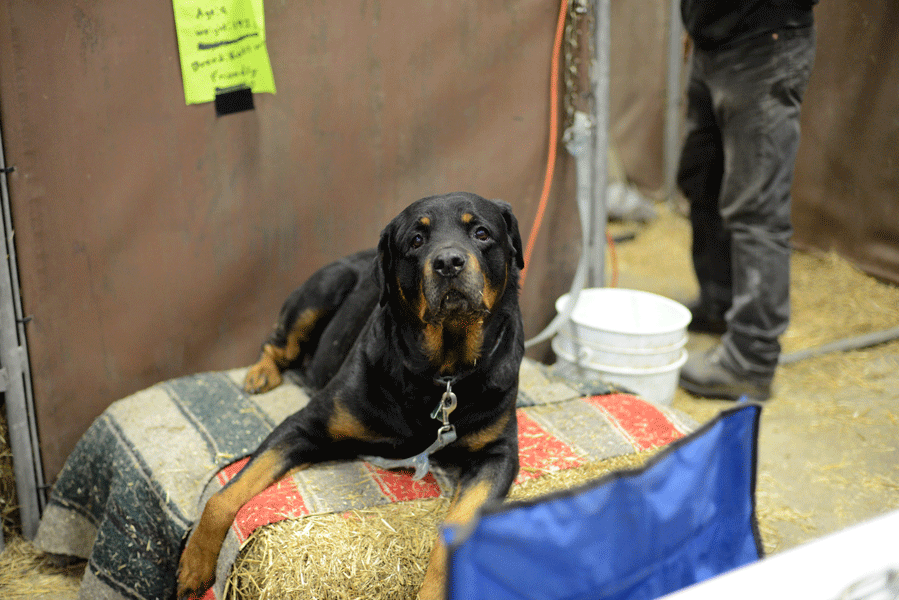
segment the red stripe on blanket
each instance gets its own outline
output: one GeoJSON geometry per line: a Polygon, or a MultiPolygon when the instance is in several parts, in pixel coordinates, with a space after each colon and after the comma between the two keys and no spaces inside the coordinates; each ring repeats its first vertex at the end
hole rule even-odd
{"type": "Polygon", "coordinates": [[[626,394],[612,394],[586,398],[585,401],[602,411],[613,425],[619,430],[638,451],[650,449],[665,445],[682,437],[683,433],[671,422],[667,416],[651,403],[634,396],[626,394]]]}
{"type": "MultiPolygon", "coordinates": [[[[650,403],[626,394],[614,394],[583,399],[594,407],[638,450],[653,448],[674,441],[683,435],[662,411],[650,403]]],[[[569,445],[544,429],[524,411],[519,409],[517,413],[518,420],[520,469],[516,484],[545,474],[581,466],[589,459],[580,455],[569,445]]],[[[232,527],[240,543],[245,542],[256,528],[288,518],[306,516],[310,511],[293,479],[288,477],[265,490],[240,510],[232,527]]],[[[386,499],[395,502],[440,497],[441,490],[434,476],[430,473],[420,481],[412,480],[410,471],[387,471],[367,465],[372,480],[386,499]]],[[[224,486],[246,465],[248,458],[225,466],[217,475],[219,483],[224,486]]]]}
{"type": "Polygon", "coordinates": [[[251,458],[247,457],[232,463],[228,464],[217,473],[217,478],[220,484],[224,486],[239,473],[251,458]]]}
{"type": "Polygon", "coordinates": [[[519,443],[519,457],[520,471],[514,483],[519,483],[545,474],[579,466],[584,463],[584,459],[573,451],[569,446],[543,429],[520,408],[517,412],[519,443]]]}
{"type": "MultiPolygon", "coordinates": [[[[301,494],[292,478],[288,476],[283,478],[257,495],[239,510],[232,527],[240,543],[243,544],[257,528],[272,523],[289,518],[296,518],[310,514],[301,494]]],[[[225,467],[217,475],[221,484],[225,485],[245,466],[249,459],[243,459],[225,467]]]]}
{"type": "Polygon", "coordinates": [[[366,466],[371,473],[372,478],[378,485],[383,495],[392,502],[396,502],[420,499],[435,498],[441,496],[441,490],[433,474],[429,473],[419,481],[415,481],[411,476],[412,471],[399,470],[395,471],[380,469],[366,463],[366,466]]]}

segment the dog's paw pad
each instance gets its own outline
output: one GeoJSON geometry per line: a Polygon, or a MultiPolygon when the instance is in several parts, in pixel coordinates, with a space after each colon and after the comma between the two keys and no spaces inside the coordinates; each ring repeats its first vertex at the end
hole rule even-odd
{"type": "Polygon", "coordinates": [[[244,382],[244,390],[248,393],[255,394],[267,392],[279,386],[282,382],[282,376],[276,367],[264,360],[251,367],[246,376],[244,382]]]}

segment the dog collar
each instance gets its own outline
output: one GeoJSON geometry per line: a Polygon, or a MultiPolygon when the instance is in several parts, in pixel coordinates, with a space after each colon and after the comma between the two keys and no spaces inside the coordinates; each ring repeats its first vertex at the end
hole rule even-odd
{"type": "Polygon", "coordinates": [[[460,377],[454,377],[446,381],[446,390],[443,394],[437,406],[431,413],[431,418],[441,422],[435,441],[430,446],[420,453],[407,459],[387,459],[382,457],[368,456],[360,457],[377,467],[385,469],[408,468],[414,469],[413,480],[421,480],[430,470],[429,456],[454,442],[458,438],[455,428],[449,421],[449,416],[458,404],[456,395],[452,391],[452,382],[460,377]]]}
{"type": "Polygon", "coordinates": [[[462,379],[476,370],[473,368],[469,370],[452,376],[441,376],[433,378],[433,383],[440,387],[446,386],[449,391],[451,385],[455,384],[462,379]]]}
{"type": "MultiPolygon", "coordinates": [[[[433,382],[438,386],[445,386],[445,391],[442,395],[439,403],[431,413],[431,418],[441,422],[435,441],[430,446],[420,453],[412,457],[404,459],[390,459],[372,456],[359,456],[364,460],[379,468],[388,469],[410,468],[414,470],[413,480],[420,480],[429,472],[430,468],[429,456],[454,442],[458,438],[455,428],[449,421],[449,416],[458,405],[457,397],[452,390],[452,386],[475,371],[476,367],[471,369],[451,376],[434,377],[433,382]]],[[[494,354],[502,340],[502,336],[498,336],[496,341],[487,356],[488,359],[494,354]]]]}

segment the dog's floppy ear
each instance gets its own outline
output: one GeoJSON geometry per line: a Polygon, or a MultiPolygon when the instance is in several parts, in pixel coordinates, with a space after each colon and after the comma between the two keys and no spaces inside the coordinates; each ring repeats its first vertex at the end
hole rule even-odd
{"type": "Polygon", "coordinates": [[[502,215],[507,227],[508,236],[515,254],[515,263],[519,269],[524,269],[524,255],[520,233],[517,219],[512,211],[512,206],[507,202],[500,200],[492,200],[500,209],[502,215]]]}
{"type": "Polygon", "coordinates": [[[394,263],[392,239],[394,228],[392,222],[382,231],[377,249],[377,255],[373,267],[374,277],[376,282],[380,289],[380,305],[384,306],[388,301],[393,292],[394,278],[392,274],[394,269],[394,263]]]}

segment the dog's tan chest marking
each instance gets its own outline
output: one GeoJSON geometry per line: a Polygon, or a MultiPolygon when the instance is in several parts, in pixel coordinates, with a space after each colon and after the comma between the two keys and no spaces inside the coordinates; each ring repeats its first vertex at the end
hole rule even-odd
{"type": "Polygon", "coordinates": [[[437,367],[442,374],[451,374],[474,366],[480,357],[483,343],[483,316],[473,316],[469,319],[455,321],[450,324],[426,324],[423,330],[422,341],[423,349],[431,364],[437,367]]]}

